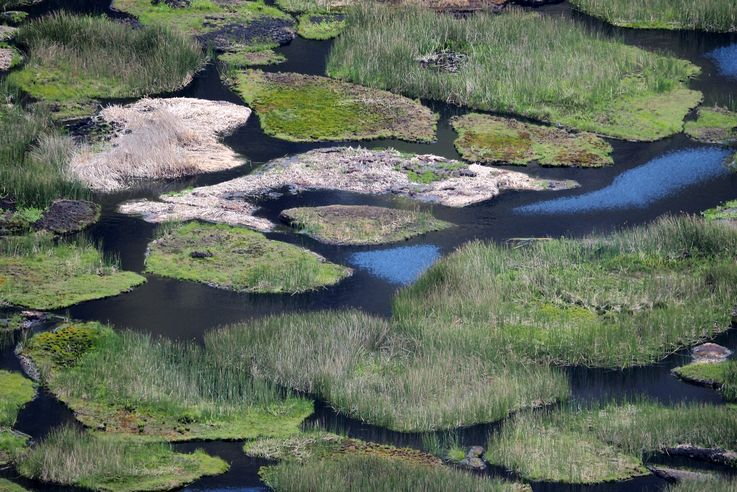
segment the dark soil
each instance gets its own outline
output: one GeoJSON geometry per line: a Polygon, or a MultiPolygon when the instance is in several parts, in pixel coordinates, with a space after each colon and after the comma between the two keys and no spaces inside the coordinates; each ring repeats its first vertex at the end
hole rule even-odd
{"type": "MultiPolygon", "coordinates": [[[[292,20],[264,16],[255,19],[246,25],[240,24],[228,24],[221,26],[210,32],[198,36],[198,40],[205,45],[210,45],[218,51],[226,51],[244,45],[264,43],[275,43],[279,45],[284,45],[292,41],[296,36],[296,31],[292,20]]],[[[215,19],[211,21],[205,20],[205,26],[217,26],[215,19]]]]}
{"type": "Polygon", "coordinates": [[[44,213],[42,217],[35,225],[36,229],[44,229],[59,234],[63,234],[80,231],[98,220],[100,213],[100,207],[92,202],[77,200],[69,200],[64,199],[56,200],[44,213]]]}

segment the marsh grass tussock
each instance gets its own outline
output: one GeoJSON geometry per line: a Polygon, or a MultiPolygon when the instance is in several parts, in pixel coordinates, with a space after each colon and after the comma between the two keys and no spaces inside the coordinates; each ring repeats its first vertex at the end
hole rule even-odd
{"type": "Polygon", "coordinates": [[[683,118],[701,99],[700,93],[688,90],[684,83],[700,70],[689,62],[648,52],[602,36],[564,18],[545,16],[513,9],[501,15],[476,15],[463,19],[415,8],[394,8],[368,3],[349,10],[348,28],[335,42],[328,61],[328,74],[337,78],[414,97],[429,98],[478,109],[518,114],[579,129],[632,140],[654,140],[681,131],[683,118]],[[469,60],[455,73],[423,68],[417,59],[445,50],[466,54],[469,60]]]}

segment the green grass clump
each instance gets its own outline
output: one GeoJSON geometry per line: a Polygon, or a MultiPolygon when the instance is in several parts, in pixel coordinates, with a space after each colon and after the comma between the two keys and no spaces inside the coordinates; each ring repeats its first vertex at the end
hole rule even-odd
{"type": "Polygon", "coordinates": [[[711,223],[696,217],[664,217],[649,225],[579,240],[563,239],[540,241],[518,248],[477,242],[468,244],[434,265],[419,281],[399,294],[394,303],[394,316],[405,331],[425,343],[463,348],[483,355],[486,360],[493,360],[507,351],[545,363],[607,367],[626,367],[653,363],[670,353],[708,338],[729,328],[736,291],[737,269],[734,258],[737,247],[737,230],[719,223],[711,223]]]}
{"type": "Polygon", "coordinates": [[[328,63],[328,74],[337,78],[414,97],[429,98],[478,109],[521,115],[577,129],[630,140],[655,140],[682,131],[684,116],[701,100],[701,93],[687,89],[686,82],[700,70],[687,61],[648,52],[602,36],[573,21],[511,9],[502,15],[480,15],[459,19],[425,9],[388,7],[366,4],[349,11],[348,28],[335,42],[328,63]],[[419,58],[448,50],[465,54],[468,59],[455,73],[423,66],[419,58]]]}
{"type": "Polygon", "coordinates": [[[81,239],[68,242],[55,242],[51,235],[40,233],[0,240],[0,302],[36,309],[48,310],[66,307],[85,301],[117,295],[145,282],[143,277],[132,272],[121,271],[116,261],[107,257],[96,247],[81,239]]]}
{"type": "Polygon", "coordinates": [[[718,107],[712,108],[700,108],[698,112],[697,120],[685,122],[684,132],[697,141],[727,145],[731,145],[737,143],[737,113],[718,107]]]}
{"type": "Polygon", "coordinates": [[[284,210],[281,215],[300,231],[322,242],[331,244],[354,245],[381,244],[405,240],[418,235],[451,227],[448,223],[436,219],[427,212],[367,206],[350,206],[334,205],[319,207],[307,207],[284,210]]]}
{"type": "Polygon", "coordinates": [[[4,478],[0,478],[0,492],[27,492],[27,490],[21,486],[4,478]]]}
{"type": "Polygon", "coordinates": [[[9,81],[34,97],[61,105],[70,104],[75,107],[84,107],[90,99],[136,97],[175,90],[186,84],[203,63],[204,56],[198,43],[183,34],[158,26],[138,28],[100,16],[75,16],[64,12],[52,14],[24,25],[18,33],[17,41],[28,48],[29,60],[21,70],[13,72],[8,76],[9,81]]]}
{"type": "Polygon", "coordinates": [[[320,13],[335,11],[341,11],[345,5],[352,3],[351,0],[276,0],[276,4],[280,9],[293,14],[299,14],[307,12],[320,13]]]}
{"type": "Polygon", "coordinates": [[[26,110],[19,105],[19,92],[5,81],[0,81],[0,100],[7,103],[0,107],[0,196],[12,196],[19,208],[45,208],[56,198],[87,198],[89,194],[83,185],[69,176],[68,166],[73,148],[72,139],[63,135],[54,128],[47,112],[40,109],[26,110]]]}
{"type": "Polygon", "coordinates": [[[455,145],[462,157],[466,160],[484,163],[501,163],[523,165],[536,162],[544,166],[564,166],[597,167],[613,164],[613,160],[611,156],[612,148],[606,141],[590,133],[570,133],[557,128],[531,124],[511,119],[479,114],[469,114],[453,119],[452,124],[458,135],[455,145]]]}
{"type": "Polygon", "coordinates": [[[718,478],[706,481],[698,480],[682,480],[675,484],[669,485],[665,492],[734,492],[737,488],[737,479],[724,477],[720,477],[718,478]]]}
{"type": "MultiPolygon", "coordinates": [[[[28,438],[9,429],[0,427],[0,467],[10,463],[21,453],[28,443],[28,438]]],[[[2,490],[1,483],[0,484],[0,490],[2,490]]]]}
{"type": "Polygon", "coordinates": [[[732,220],[737,220],[737,200],[730,200],[718,206],[703,212],[705,219],[709,221],[732,220]]]}
{"type": "Polygon", "coordinates": [[[236,68],[245,68],[254,66],[258,66],[278,64],[286,61],[286,57],[270,49],[269,50],[253,51],[248,50],[230,51],[218,55],[218,59],[226,65],[226,69],[236,68]]]}
{"type": "Polygon", "coordinates": [[[334,311],[269,317],[244,324],[224,328],[206,335],[206,346],[213,352],[233,360],[241,359],[251,361],[254,372],[268,381],[322,398],[341,413],[389,429],[408,432],[449,429],[502,419],[512,411],[524,407],[549,403],[566,397],[568,389],[565,377],[553,369],[519,361],[512,357],[484,360],[478,358],[475,351],[455,351],[451,348],[421,347],[421,339],[411,339],[390,323],[355,311],[334,311]]]}
{"type": "Polygon", "coordinates": [[[676,375],[687,381],[709,386],[718,387],[727,401],[737,401],[737,361],[731,360],[715,363],[693,363],[679,367],[673,370],[676,375]]]}
{"type": "Polygon", "coordinates": [[[199,345],[169,341],[131,332],[118,333],[94,323],[82,325],[66,325],[55,331],[36,335],[28,341],[22,352],[39,368],[43,383],[60,399],[73,409],[77,418],[89,428],[106,430],[106,434],[134,436],[142,440],[159,440],[174,441],[222,439],[253,439],[261,437],[287,436],[297,432],[300,424],[313,410],[310,400],[291,397],[272,385],[253,378],[249,360],[204,349],[199,345]]]}
{"type": "Polygon", "coordinates": [[[307,291],[337,283],[351,273],[347,268],[328,262],[307,250],[296,246],[267,239],[263,234],[239,227],[192,222],[165,227],[160,238],[151,243],[146,261],[146,271],[168,277],[199,282],[225,289],[243,292],[275,293],[282,292],[294,293],[307,291]],[[207,256],[200,258],[193,258],[198,252],[207,256]]]}
{"type": "Polygon", "coordinates": [[[360,140],[383,138],[398,138],[403,140],[429,142],[434,140],[437,115],[419,103],[397,95],[329,79],[324,77],[287,73],[269,73],[251,70],[237,72],[233,70],[226,75],[228,82],[243,99],[258,112],[261,125],[266,133],[281,139],[298,142],[360,140]]]}
{"type": "Polygon", "coordinates": [[[70,427],[63,427],[51,431],[43,440],[19,457],[17,468],[22,476],[48,483],[77,486],[97,490],[121,492],[169,490],[180,487],[205,476],[223,474],[230,466],[220,458],[212,457],[201,450],[188,454],[174,452],[169,445],[160,443],[135,443],[108,436],[95,435],[70,427]]]}
{"type": "Polygon", "coordinates": [[[565,409],[518,415],[490,437],[485,457],[490,463],[503,466],[526,479],[575,483],[596,483],[623,479],[649,473],[642,463],[643,457],[653,452],[663,452],[682,444],[706,448],[716,447],[730,450],[737,448],[737,410],[731,407],[702,405],[683,405],[668,407],[653,403],[644,402],[635,404],[610,405],[590,410],[565,409]]]}
{"type": "Polygon", "coordinates": [[[298,34],[306,39],[325,40],[337,37],[346,28],[347,24],[344,14],[333,14],[307,13],[301,15],[298,20],[298,34]]]}
{"type": "Polygon", "coordinates": [[[35,396],[35,388],[33,382],[19,373],[0,370],[0,387],[2,391],[0,394],[0,427],[12,427],[15,423],[19,410],[35,396]]]}
{"type": "Polygon", "coordinates": [[[737,7],[733,0],[643,0],[639,1],[619,0],[571,0],[572,5],[585,13],[602,19],[616,26],[645,29],[688,29],[715,32],[737,32],[737,7]]]}
{"type": "Polygon", "coordinates": [[[328,492],[342,492],[347,490],[359,492],[385,492],[422,490],[428,492],[454,490],[494,492],[520,492],[530,489],[519,485],[485,477],[481,477],[443,466],[427,466],[399,460],[368,456],[346,454],[327,460],[313,460],[302,463],[294,461],[285,461],[277,465],[263,468],[259,472],[263,480],[277,492],[305,492],[317,490],[328,492]]]}

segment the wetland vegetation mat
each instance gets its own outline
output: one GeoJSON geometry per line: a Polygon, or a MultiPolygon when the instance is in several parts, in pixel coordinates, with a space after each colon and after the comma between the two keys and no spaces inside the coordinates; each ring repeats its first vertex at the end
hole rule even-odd
{"type": "Polygon", "coordinates": [[[172,91],[186,85],[205,60],[200,44],[185,35],[159,26],[137,28],[100,16],[77,16],[63,12],[55,13],[22,25],[16,41],[28,49],[28,61],[20,70],[11,72],[7,77],[10,82],[35,98],[47,102],[59,118],[89,115],[95,108],[89,102],[99,98],[123,98],[172,91]]]}
{"type": "Polygon", "coordinates": [[[732,221],[737,220],[737,200],[731,200],[703,212],[703,215],[706,220],[715,221],[713,220],[722,221],[732,221]]]}
{"type": "Polygon", "coordinates": [[[341,13],[306,13],[298,17],[298,34],[307,39],[324,40],[333,38],[339,35],[345,28],[347,24],[345,14],[341,13]]]}
{"type": "Polygon", "coordinates": [[[199,282],[215,287],[242,292],[275,293],[298,293],[334,284],[351,274],[350,269],[329,262],[317,254],[297,246],[268,239],[260,233],[239,227],[192,222],[184,224],[166,226],[158,239],[151,243],[146,260],[146,271],[168,277],[199,282]]]}
{"type": "Polygon", "coordinates": [[[11,430],[15,423],[20,409],[34,398],[36,391],[34,383],[19,373],[0,370],[0,387],[2,391],[0,395],[0,466],[7,464],[12,461],[15,457],[26,445],[27,437],[16,433],[11,430]]]}
{"type": "Polygon", "coordinates": [[[246,103],[256,110],[263,129],[268,134],[284,140],[299,142],[360,140],[383,138],[396,138],[411,141],[432,142],[435,138],[437,115],[420,103],[395,94],[321,77],[291,73],[272,73],[253,70],[227,72],[226,80],[243,99],[246,103]]]}
{"type": "Polygon", "coordinates": [[[313,412],[312,401],[290,396],[272,385],[252,377],[251,362],[241,357],[231,358],[196,344],[170,341],[132,332],[117,333],[96,323],[63,325],[55,331],[37,334],[27,342],[23,349],[23,355],[31,360],[39,372],[43,384],[74,411],[76,418],[89,428],[105,434],[126,435],[130,439],[148,441],[155,440],[178,441],[226,439],[253,439],[261,437],[284,437],[298,432],[300,423],[313,412]]]}
{"type": "Polygon", "coordinates": [[[612,148],[605,140],[591,133],[572,133],[554,127],[531,124],[512,119],[472,113],[452,119],[452,124],[458,135],[454,145],[465,160],[484,163],[502,163],[518,165],[526,165],[532,162],[536,162],[544,166],[563,166],[596,167],[613,164],[613,160],[611,156],[612,148]]]}
{"type": "Polygon", "coordinates": [[[381,244],[402,241],[432,231],[440,230],[452,226],[449,223],[436,219],[428,212],[368,206],[331,205],[322,207],[307,207],[284,210],[280,215],[301,232],[327,244],[354,245],[381,244]]]}
{"type": "Polygon", "coordinates": [[[733,0],[647,0],[641,1],[619,0],[571,0],[571,4],[576,8],[588,14],[602,19],[616,26],[643,29],[687,29],[716,32],[737,32],[737,11],[733,0]]]}
{"type": "Polygon", "coordinates": [[[66,242],[56,242],[49,233],[36,233],[29,235],[0,239],[0,302],[29,308],[46,310],[63,308],[85,301],[117,295],[145,282],[145,278],[135,273],[120,270],[118,262],[102,253],[100,249],[81,238],[66,242]]]}
{"type": "Polygon", "coordinates": [[[737,402],[737,361],[733,360],[728,361],[716,362],[710,363],[706,362],[697,362],[676,368],[672,371],[678,376],[688,382],[718,388],[726,401],[737,402]]]}
{"type": "Polygon", "coordinates": [[[686,122],[684,129],[685,133],[695,140],[702,142],[726,145],[732,145],[737,144],[737,113],[721,107],[703,107],[698,109],[697,119],[686,122]]]}
{"type": "Polygon", "coordinates": [[[652,224],[601,236],[590,236],[580,240],[558,239],[537,242],[518,248],[478,242],[467,244],[435,265],[415,284],[399,293],[394,303],[394,317],[427,343],[472,348],[490,360],[499,357],[500,346],[521,356],[556,364],[608,367],[626,367],[653,363],[675,351],[727,330],[731,325],[737,269],[733,260],[737,247],[737,229],[698,218],[685,216],[661,218],[652,224]]]}
{"type": "Polygon", "coordinates": [[[27,492],[25,488],[6,479],[0,477],[0,492],[27,492]]]}
{"type": "Polygon", "coordinates": [[[721,450],[727,465],[734,465],[737,454],[728,452],[737,448],[737,409],[731,406],[691,405],[663,406],[655,403],[640,402],[628,404],[612,404],[586,410],[566,409],[519,414],[503,425],[501,429],[490,436],[485,458],[492,464],[500,465],[528,480],[574,483],[595,483],[624,479],[649,473],[642,463],[642,456],[659,452],[677,454],[680,450],[721,450]]]}
{"type": "Polygon", "coordinates": [[[170,490],[178,488],[204,476],[221,474],[228,470],[229,465],[220,458],[212,457],[200,450],[187,454],[174,452],[167,443],[137,443],[117,437],[94,434],[69,426],[55,429],[19,457],[17,468],[22,476],[46,483],[77,486],[88,489],[115,492],[170,490]]]}
{"type": "Polygon", "coordinates": [[[437,14],[426,9],[384,7],[375,5],[363,5],[349,11],[348,28],[335,42],[328,61],[327,73],[333,77],[414,97],[429,98],[478,109],[517,114],[578,129],[629,140],[648,141],[665,137],[682,131],[684,116],[701,101],[701,93],[687,89],[687,81],[699,72],[698,67],[686,61],[645,51],[618,41],[605,39],[570,20],[512,9],[500,15],[476,15],[463,19],[437,14]],[[428,57],[448,51],[464,55],[465,62],[452,70],[422,62],[428,57]]]}

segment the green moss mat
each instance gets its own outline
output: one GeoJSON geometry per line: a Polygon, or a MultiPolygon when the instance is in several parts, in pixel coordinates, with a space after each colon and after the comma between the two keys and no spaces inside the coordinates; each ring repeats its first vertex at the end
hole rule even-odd
{"type": "Polygon", "coordinates": [[[221,459],[207,455],[204,451],[198,450],[190,454],[176,453],[167,444],[153,443],[134,443],[109,436],[93,435],[70,427],[55,430],[21,456],[16,468],[22,476],[46,482],[104,491],[121,492],[168,490],[178,488],[204,476],[223,474],[230,466],[221,459]]]}
{"type": "Polygon", "coordinates": [[[35,388],[33,382],[19,373],[0,370],[0,410],[0,426],[5,427],[13,427],[19,410],[35,396],[35,388]]]}
{"type": "Polygon", "coordinates": [[[429,142],[434,140],[437,117],[431,110],[412,100],[386,92],[366,88],[317,76],[311,76],[292,73],[271,73],[249,70],[228,74],[227,81],[243,99],[258,112],[261,125],[265,132],[278,138],[295,142],[360,140],[382,138],[398,138],[403,140],[429,142]]]}
{"type": "Polygon", "coordinates": [[[737,361],[725,361],[717,363],[693,363],[676,368],[672,371],[679,377],[689,382],[703,385],[716,387],[720,389],[724,397],[729,401],[737,401],[737,361]]]}
{"type": "Polygon", "coordinates": [[[327,73],[333,77],[414,97],[440,100],[476,109],[521,115],[571,128],[628,140],[653,141],[682,131],[684,117],[701,99],[701,93],[687,89],[687,80],[699,73],[699,68],[689,62],[649,52],[592,34],[578,22],[511,9],[500,15],[477,15],[460,20],[424,9],[392,8],[372,4],[350,9],[347,29],[335,42],[328,61],[327,73]],[[422,62],[430,57],[450,52],[463,58],[452,70],[442,65],[422,62]]]}
{"type": "Polygon", "coordinates": [[[25,488],[6,479],[0,477],[0,492],[27,492],[25,488]]]}
{"type": "Polygon", "coordinates": [[[571,4],[576,8],[588,14],[602,19],[616,26],[643,29],[669,29],[673,30],[690,29],[714,32],[732,32],[737,31],[737,8],[732,0],[703,0],[696,2],[689,0],[654,0],[635,2],[627,0],[572,0],[571,4]]]}
{"type": "Polygon", "coordinates": [[[98,249],[88,244],[61,243],[56,245],[49,243],[49,239],[36,239],[32,237],[18,241],[27,241],[30,245],[18,247],[28,248],[21,252],[13,252],[11,239],[4,239],[6,251],[0,254],[0,301],[13,305],[46,310],[63,308],[82,302],[117,295],[145,282],[145,278],[132,272],[120,271],[116,265],[106,260],[98,249]]]}
{"type": "Polygon", "coordinates": [[[321,14],[307,13],[300,16],[298,20],[298,34],[306,39],[325,40],[333,38],[337,36],[344,30],[347,25],[344,14],[321,14]]]}
{"type": "Polygon", "coordinates": [[[10,429],[0,427],[0,466],[10,464],[20,452],[24,449],[28,442],[27,438],[10,430],[10,429]]]}
{"type": "Polygon", "coordinates": [[[185,224],[173,225],[166,229],[160,238],[151,243],[146,261],[146,272],[178,279],[194,281],[225,289],[244,292],[276,293],[281,292],[295,293],[302,292],[337,283],[351,273],[349,269],[326,261],[314,253],[296,246],[267,239],[263,234],[237,227],[192,222],[185,224]]]}
{"type": "Polygon", "coordinates": [[[704,217],[708,220],[712,221],[717,220],[737,220],[737,200],[730,200],[718,206],[703,212],[704,217]]]}
{"type": "Polygon", "coordinates": [[[732,145],[737,143],[737,113],[718,107],[712,108],[700,108],[696,120],[686,122],[684,129],[685,133],[697,141],[727,145],[732,145]]]}
{"type": "Polygon", "coordinates": [[[253,66],[257,66],[278,64],[287,60],[284,56],[270,49],[259,51],[246,51],[248,50],[226,52],[218,55],[218,59],[231,68],[244,68],[253,66]]]}
{"type": "Polygon", "coordinates": [[[356,245],[381,244],[405,240],[418,235],[451,227],[449,223],[436,219],[431,214],[426,212],[367,206],[353,206],[333,205],[333,206],[299,208],[284,210],[281,215],[301,232],[329,244],[356,245]]]}
{"type": "Polygon", "coordinates": [[[649,473],[641,461],[641,456],[648,453],[664,451],[682,444],[707,448],[737,449],[737,411],[729,407],[702,405],[667,407],[652,403],[611,405],[591,410],[564,410],[518,415],[490,437],[485,457],[490,463],[504,467],[526,479],[570,483],[596,483],[625,479],[649,473]]]}
{"type": "Polygon", "coordinates": [[[26,343],[23,354],[31,359],[38,368],[44,384],[74,411],[76,418],[89,428],[137,441],[167,440],[172,441],[231,439],[255,439],[261,437],[284,437],[298,432],[300,423],[313,411],[312,401],[285,396],[279,389],[253,379],[248,366],[233,365],[216,352],[202,352],[198,346],[152,339],[148,336],[128,332],[118,333],[95,323],[65,325],[54,331],[36,335],[26,343]]]}
{"type": "Polygon", "coordinates": [[[731,323],[737,276],[737,267],[733,260],[737,247],[737,229],[694,217],[662,218],[650,225],[607,235],[589,237],[584,240],[559,239],[540,241],[518,248],[492,244],[470,243],[434,265],[418,282],[398,294],[393,309],[395,317],[418,339],[427,338],[473,350],[491,361],[507,351],[552,364],[610,367],[623,367],[653,363],[676,350],[696,343],[728,329],[731,323]]]}
{"type": "Polygon", "coordinates": [[[530,124],[511,119],[479,114],[470,114],[452,119],[452,125],[459,135],[454,145],[465,160],[486,163],[502,163],[524,165],[535,162],[545,166],[564,166],[597,167],[612,164],[613,160],[611,156],[612,148],[606,141],[590,133],[573,134],[557,128],[530,124]]]}

